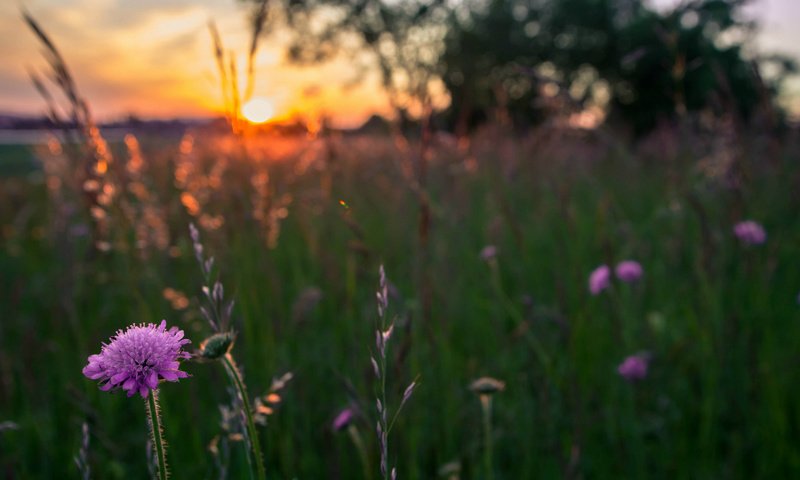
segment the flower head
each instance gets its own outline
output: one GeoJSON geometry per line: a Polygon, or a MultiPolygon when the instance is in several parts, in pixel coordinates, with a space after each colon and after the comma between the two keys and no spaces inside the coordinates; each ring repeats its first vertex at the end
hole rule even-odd
{"type": "Polygon", "coordinates": [[[108,344],[104,343],[99,354],[89,356],[87,365],[82,372],[88,378],[100,381],[100,389],[105,391],[120,387],[126,391],[129,397],[138,393],[145,399],[151,390],[157,389],[159,378],[173,382],[189,376],[186,372],[179,370],[179,359],[189,358],[190,354],[181,348],[191,341],[183,338],[184,332],[176,327],[166,330],[166,321],[162,321],[160,325],[150,324],[129,326],[125,331],[119,330],[108,344]]]}
{"type": "Polygon", "coordinates": [[[492,260],[496,257],[498,253],[498,248],[494,245],[487,245],[481,250],[480,255],[481,259],[488,262],[492,260]]]}
{"type": "Polygon", "coordinates": [[[589,281],[589,290],[592,295],[597,295],[610,286],[611,272],[610,268],[605,264],[598,267],[590,274],[589,281]]]}
{"type": "Polygon", "coordinates": [[[642,277],[643,273],[642,267],[638,262],[631,260],[626,260],[617,264],[615,268],[616,276],[622,281],[628,283],[636,282],[642,277]]]}
{"type": "Polygon", "coordinates": [[[734,233],[741,242],[747,245],[757,245],[762,244],[766,241],[767,235],[763,227],[758,223],[752,220],[748,220],[737,223],[734,227],[734,233]]]}
{"type": "Polygon", "coordinates": [[[474,392],[480,395],[491,395],[495,393],[503,391],[505,388],[505,382],[491,377],[480,377],[472,382],[469,388],[474,392]]]}
{"type": "Polygon", "coordinates": [[[641,354],[632,355],[628,357],[618,366],[617,370],[620,376],[627,380],[632,382],[642,380],[647,377],[649,362],[649,356],[646,354],[639,353],[641,354]]]}
{"type": "Polygon", "coordinates": [[[347,427],[354,421],[355,413],[352,408],[349,407],[342,410],[333,420],[332,425],[334,431],[340,431],[347,427]]]}

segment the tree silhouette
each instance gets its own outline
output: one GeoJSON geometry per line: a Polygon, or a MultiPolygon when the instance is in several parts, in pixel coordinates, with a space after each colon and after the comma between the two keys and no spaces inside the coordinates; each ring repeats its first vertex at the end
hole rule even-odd
{"type": "Polygon", "coordinates": [[[439,79],[452,99],[445,116],[452,127],[466,128],[491,119],[508,119],[517,125],[533,124],[566,107],[579,110],[590,105],[604,108],[611,118],[631,125],[636,132],[646,132],[660,122],[703,112],[719,115],[732,114],[747,122],[764,102],[772,104],[782,81],[795,70],[795,63],[781,56],[757,56],[749,47],[757,26],[744,18],[743,8],[750,0],[686,0],[668,11],[657,10],[644,0],[466,0],[457,3],[440,0],[276,0],[270,5],[273,20],[291,27],[290,60],[301,63],[321,62],[341,53],[358,60],[366,53],[375,61],[390,99],[399,112],[420,111],[430,104],[432,85],[439,79]]]}

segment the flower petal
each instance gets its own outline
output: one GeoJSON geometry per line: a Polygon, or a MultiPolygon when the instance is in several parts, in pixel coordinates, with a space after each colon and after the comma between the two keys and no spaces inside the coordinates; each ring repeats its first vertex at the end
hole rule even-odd
{"type": "Polygon", "coordinates": [[[155,370],[151,370],[148,375],[145,381],[146,381],[147,386],[148,386],[152,389],[153,389],[157,388],[158,384],[158,375],[155,370]]]}
{"type": "Polygon", "coordinates": [[[97,380],[105,375],[105,371],[99,366],[95,364],[85,366],[82,372],[85,376],[93,380],[97,380]]]}
{"type": "Polygon", "coordinates": [[[126,370],[112,376],[109,381],[112,385],[116,385],[122,382],[128,378],[130,377],[130,373],[126,370]]]}

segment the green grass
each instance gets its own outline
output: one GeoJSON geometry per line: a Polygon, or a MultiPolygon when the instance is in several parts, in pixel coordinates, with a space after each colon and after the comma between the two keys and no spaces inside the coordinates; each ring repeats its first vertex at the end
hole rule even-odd
{"type": "Polygon", "coordinates": [[[27,145],[0,144],[0,178],[6,178],[30,173],[39,169],[31,146],[27,145]]]}
{"type": "MultiPolygon", "coordinates": [[[[397,315],[398,328],[390,350],[389,398],[397,398],[417,374],[421,382],[392,433],[389,458],[404,479],[431,479],[446,462],[460,461],[463,478],[482,478],[481,405],[467,385],[487,374],[508,382],[493,404],[495,478],[795,478],[800,472],[800,389],[796,373],[800,328],[798,250],[800,231],[797,145],[788,144],[768,163],[757,150],[740,150],[738,189],[700,175],[688,147],[672,158],[647,159],[625,152],[600,150],[591,160],[502,138],[477,153],[477,171],[468,170],[457,153],[438,149],[427,178],[433,214],[425,264],[417,234],[418,199],[397,166],[401,158],[381,138],[363,144],[343,138],[327,168],[296,173],[294,162],[270,165],[270,188],[293,196],[275,249],[267,248],[263,228],[250,217],[252,162],[234,156],[220,188],[213,191],[204,211],[226,216],[224,228],[202,232],[207,253],[215,256],[227,294],[237,301],[234,317],[239,336],[234,352],[252,396],[267,392],[272,378],[290,370],[296,375],[261,435],[268,478],[362,478],[358,456],[346,433],[333,433],[329,423],[348,402],[350,385],[366,411],[357,425],[367,443],[377,479],[378,451],[374,436],[374,392],[371,366],[378,265],[382,263],[399,294],[390,298],[390,315],[397,315]],[[639,285],[619,285],[595,298],[587,292],[587,276],[596,266],[629,258],[641,261],[646,273],[639,285]],[[651,374],[642,383],[628,384],[617,375],[616,367],[628,354],[652,352],[651,374]],[[769,232],[767,244],[746,249],[732,236],[732,224],[745,217],[759,220],[769,232]],[[293,304],[309,286],[322,290],[322,301],[301,318],[293,316],[293,304]],[[487,244],[498,245],[497,284],[479,252],[487,244]],[[423,275],[431,280],[431,318],[424,318],[423,275]],[[326,175],[333,179],[330,196],[321,186],[326,175]]],[[[0,307],[0,421],[13,420],[21,428],[0,432],[0,470],[21,478],[78,478],[72,459],[79,447],[83,420],[90,423],[93,475],[104,479],[145,477],[147,427],[142,399],[102,392],[80,373],[87,360],[115,330],[136,322],[167,321],[184,329],[195,347],[210,333],[193,304],[176,312],[161,294],[167,286],[199,299],[202,280],[188,240],[188,221],[172,179],[176,145],[147,150],[147,186],[165,208],[171,241],[181,255],[151,249],[143,259],[130,246],[133,235],[115,216],[115,250],[91,256],[87,237],[68,235],[61,206],[49,201],[44,181],[18,176],[0,179],[0,307]]],[[[217,478],[207,444],[220,432],[218,404],[230,403],[225,374],[217,363],[185,363],[191,378],[159,388],[169,463],[174,478],[217,478]]],[[[242,442],[231,444],[230,478],[247,478],[247,452],[242,442]]],[[[208,163],[219,156],[198,139],[199,158],[208,163]]],[[[82,221],[80,197],[70,195],[77,211],[70,224],[82,221]]]]}

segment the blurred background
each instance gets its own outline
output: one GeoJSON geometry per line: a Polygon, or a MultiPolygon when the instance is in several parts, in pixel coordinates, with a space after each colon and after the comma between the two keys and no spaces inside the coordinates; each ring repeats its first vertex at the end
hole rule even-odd
{"type": "MultiPolygon", "coordinates": [[[[142,478],[153,469],[142,400],[102,391],[80,371],[119,328],[163,319],[185,331],[195,349],[214,331],[203,314],[215,281],[223,284],[237,338],[231,354],[242,369],[256,411],[268,478],[380,479],[374,356],[379,265],[385,266],[392,336],[385,370],[389,412],[397,412],[410,381],[417,384],[391,432],[387,460],[404,479],[628,478],[794,478],[800,475],[800,390],[795,373],[800,339],[800,156],[799,2],[792,0],[141,0],[34,0],[0,4],[0,370],[0,478],[142,478]],[[216,258],[212,270],[199,266],[188,225],[196,225],[205,256],[216,258]]],[[[174,478],[250,478],[242,405],[219,364],[191,359],[181,367],[193,377],[159,387],[170,466],[174,478]]]]}
{"type": "MultiPolygon", "coordinates": [[[[253,60],[254,83],[251,95],[269,99],[278,118],[330,115],[338,127],[358,127],[374,113],[391,117],[397,108],[420,115],[418,102],[429,103],[450,130],[462,121],[471,126],[485,119],[491,109],[506,107],[516,124],[533,124],[547,116],[552,99],[562,92],[596,114],[616,116],[645,130],[679,111],[695,112],[733,108],[749,118],[761,96],[772,96],[788,115],[797,115],[800,81],[791,77],[800,48],[793,26],[800,17],[800,7],[790,0],[727,1],[632,0],[606,1],[595,0],[529,1],[348,2],[344,1],[268,2],[253,60]]],[[[213,19],[229,52],[242,68],[247,62],[258,2],[181,1],[124,3],[107,0],[38,0],[25,3],[62,47],[79,85],[91,93],[92,107],[99,120],[211,117],[223,111],[208,22],[213,19]]],[[[43,114],[40,98],[30,84],[27,69],[37,68],[38,44],[19,19],[19,4],[2,5],[2,55],[8,60],[0,73],[3,114],[43,114]]],[[[244,90],[245,73],[239,77],[244,90]]]]}

